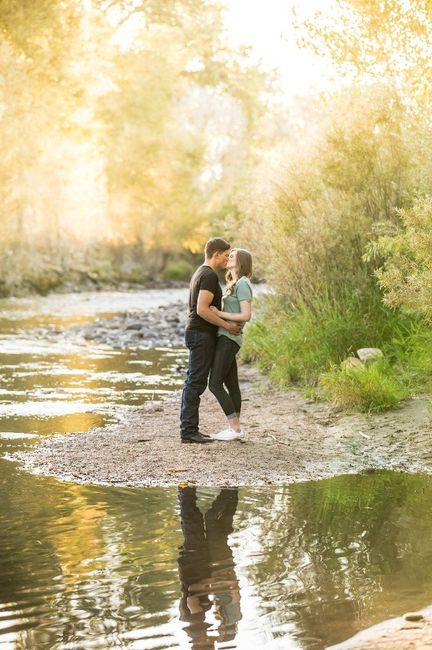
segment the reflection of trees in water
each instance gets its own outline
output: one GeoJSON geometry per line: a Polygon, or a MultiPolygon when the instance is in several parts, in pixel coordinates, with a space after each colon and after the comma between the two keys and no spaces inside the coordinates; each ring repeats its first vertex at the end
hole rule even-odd
{"type": "Polygon", "coordinates": [[[198,508],[196,488],[187,487],[179,489],[180,518],[184,539],[178,559],[179,575],[181,584],[180,619],[187,622],[186,631],[191,642],[191,648],[210,649],[215,648],[215,642],[232,641],[236,635],[238,622],[241,618],[239,585],[235,571],[232,552],[228,542],[228,537],[233,531],[233,519],[238,503],[238,489],[222,489],[204,516],[198,508]],[[208,622],[206,614],[211,610],[217,620],[216,626],[208,622]]]}
{"type": "MultiPolygon", "coordinates": [[[[370,476],[345,476],[323,481],[292,485],[274,493],[267,492],[258,508],[266,514],[260,516],[260,531],[261,559],[248,569],[253,582],[258,585],[264,601],[272,600],[283,621],[293,620],[305,648],[321,647],[319,639],[331,644],[352,634],[361,627],[396,613],[394,608],[388,610],[388,602],[400,601],[400,590],[416,581],[413,577],[422,565],[422,581],[430,583],[432,579],[432,568],[425,571],[425,555],[429,561],[431,553],[419,540],[430,537],[432,521],[423,514],[430,511],[431,486],[425,489],[425,478],[381,472],[370,476]],[[397,595],[388,600],[388,590],[397,590],[397,595]],[[267,509],[263,503],[267,497],[267,509]]],[[[251,510],[250,515],[256,517],[257,513],[251,510]]]]}
{"type": "Polygon", "coordinates": [[[0,556],[0,603],[6,603],[21,631],[16,631],[16,640],[24,647],[53,647],[58,643],[102,643],[107,648],[124,644],[130,633],[137,632],[135,639],[145,635],[145,628],[167,623],[177,581],[170,568],[175,565],[179,536],[174,522],[175,496],[171,491],[155,493],[151,490],[108,490],[63,484],[49,480],[40,481],[29,475],[20,476],[19,487],[10,496],[8,503],[3,502],[3,512],[10,510],[13,524],[4,531],[6,535],[0,556]]]}

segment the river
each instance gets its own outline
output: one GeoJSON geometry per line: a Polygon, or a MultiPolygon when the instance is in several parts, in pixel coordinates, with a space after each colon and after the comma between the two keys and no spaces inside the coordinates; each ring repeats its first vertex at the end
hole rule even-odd
{"type": "Polygon", "coordinates": [[[256,648],[320,650],[378,621],[429,604],[432,581],[431,549],[426,542],[432,534],[432,477],[385,472],[308,482],[282,487],[245,487],[221,490],[207,487],[126,489],[74,484],[30,474],[8,458],[14,451],[27,449],[45,437],[79,431],[107,423],[145,401],[165,395],[181,385],[179,370],[186,358],[184,349],[118,350],[94,343],[59,342],[35,332],[47,325],[64,328],[133,309],[145,309],[187,298],[184,290],[151,290],[143,292],[77,294],[2,300],[0,326],[0,504],[0,648],[16,649],[134,648],[148,650],[172,648],[256,648]]]}

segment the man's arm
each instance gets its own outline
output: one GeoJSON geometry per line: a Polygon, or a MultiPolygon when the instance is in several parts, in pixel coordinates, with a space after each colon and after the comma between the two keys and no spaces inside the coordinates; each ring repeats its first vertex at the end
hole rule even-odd
{"type": "Polygon", "coordinates": [[[210,305],[215,295],[210,291],[202,289],[198,293],[197,310],[197,314],[202,318],[211,324],[225,328],[228,331],[233,334],[239,334],[241,329],[239,324],[232,322],[226,322],[210,309],[210,305]]]}

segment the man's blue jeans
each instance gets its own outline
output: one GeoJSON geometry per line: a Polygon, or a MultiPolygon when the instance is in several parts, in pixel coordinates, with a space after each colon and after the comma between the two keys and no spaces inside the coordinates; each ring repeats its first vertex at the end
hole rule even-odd
{"type": "Polygon", "coordinates": [[[184,386],[181,403],[180,430],[181,438],[188,438],[198,433],[199,429],[199,413],[200,397],[207,387],[208,378],[214,355],[216,344],[216,327],[214,332],[202,331],[198,329],[194,329],[186,330],[185,337],[185,341],[186,345],[189,350],[189,363],[184,386]]]}

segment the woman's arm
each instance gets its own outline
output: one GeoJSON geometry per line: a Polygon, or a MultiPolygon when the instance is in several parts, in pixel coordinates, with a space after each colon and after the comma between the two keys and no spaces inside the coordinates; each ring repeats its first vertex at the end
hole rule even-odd
{"type": "Polygon", "coordinates": [[[241,323],[248,322],[251,318],[252,311],[251,304],[251,300],[242,300],[239,302],[240,306],[240,313],[235,313],[225,312],[218,310],[214,306],[209,308],[216,313],[222,319],[241,323]]]}

